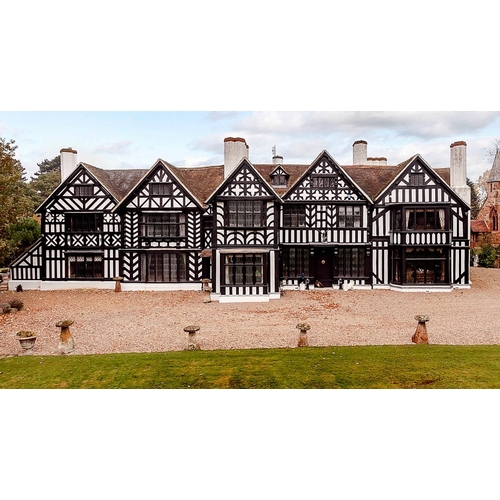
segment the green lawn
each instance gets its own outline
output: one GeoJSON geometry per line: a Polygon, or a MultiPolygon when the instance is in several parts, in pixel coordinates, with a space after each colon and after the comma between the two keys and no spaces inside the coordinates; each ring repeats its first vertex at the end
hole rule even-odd
{"type": "Polygon", "coordinates": [[[409,345],[405,346],[317,347],[308,348],[201,351],[188,351],[157,353],[55,356],[19,356],[0,359],[0,388],[124,388],[128,389],[141,388],[281,388],[441,388],[500,388],[500,346],[462,346],[409,345]]]}

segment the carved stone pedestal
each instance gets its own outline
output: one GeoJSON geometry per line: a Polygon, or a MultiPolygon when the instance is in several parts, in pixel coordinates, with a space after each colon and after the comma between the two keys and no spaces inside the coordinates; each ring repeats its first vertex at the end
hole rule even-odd
{"type": "Polygon", "coordinates": [[[418,315],[414,317],[418,322],[416,330],[412,338],[412,342],[418,344],[428,344],[428,336],[426,328],[426,322],[430,320],[429,316],[423,315],[418,315]]]}
{"type": "Polygon", "coordinates": [[[184,328],[184,331],[188,333],[188,343],[187,350],[200,350],[201,348],[198,342],[196,337],[196,333],[200,328],[199,326],[193,325],[189,325],[184,328]]]}
{"type": "Polygon", "coordinates": [[[61,328],[60,339],[59,346],[58,344],[58,349],[61,354],[67,354],[71,353],[74,349],[74,340],[69,328],[75,321],[69,320],[64,320],[59,322],[54,326],[61,328]]]}
{"type": "Polygon", "coordinates": [[[311,328],[309,324],[305,323],[301,323],[296,326],[296,328],[300,330],[298,343],[298,347],[305,347],[309,346],[308,340],[307,331],[311,328]]]}

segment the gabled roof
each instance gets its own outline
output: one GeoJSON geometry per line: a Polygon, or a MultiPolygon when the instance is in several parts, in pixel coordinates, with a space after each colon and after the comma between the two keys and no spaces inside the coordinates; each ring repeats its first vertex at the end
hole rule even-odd
{"type": "Polygon", "coordinates": [[[490,232],[489,228],[485,221],[481,220],[471,220],[470,222],[470,226],[471,232],[478,233],[485,233],[490,232]]]}
{"type": "MultiPolygon", "coordinates": [[[[271,194],[275,196],[279,199],[279,196],[276,189],[274,189],[269,180],[264,176],[261,173],[248,159],[244,158],[234,170],[229,174],[227,178],[221,183],[217,186],[215,188],[207,198],[206,200],[207,204],[218,192],[223,190],[233,179],[237,172],[245,165],[255,172],[257,177],[268,189],[271,194]]],[[[272,165],[273,168],[276,165],[272,165]]]]}
{"type": "Polygon", "coordinates": [[[115,211],[119,210],[120,206],[126,204],[134,195],[137,188],[147,181],[148,176],[160,166],[166,169],[175,178],[177,182],[195,202],[201,207],[204,205],[203,200],[192,187],[193,183],[189,181],[189,174],[181,169],[170,164],[162,159],[158,159],[150,169],[138,171],[143,175],[138,175],[137,181],[129,188],[127,193],[122,198],[114,210],[115,211]]]}
{"type": "MultiPolygon", "coordinates": [[[[354,186],[354,187],[358,189],[364,197],[370,201],[372,199],[368,193],[364,188],[369,186],[363,186],[363,182],[360,183],[355,181],[350,174],[350,167],[344,167],[338,164],[330,154],[324,149],[316,158],[302,173],[294,182],[291,182],[285,194],[293,190],[309,172],[313,170],[318,164],[321,158],[326,156],[331,163],[337,167],[354,186]]],[[[366,177],[362,176],[361,181],[366,177]]]]}
{"type": "MultiPolygon", "coordinates": [[[[340,165],[329,155],[327,151],[323,151],[311,164],[254,164],[249,161],[245,160],[268,187],[270,191],[280,198],[290,191],[309,170],[314,167],[322,155],[326,154],[367,197],[371,200],[378,198],[397,178],[406,167],[417,157],[449,187],[450,177],[450,168],[440,168],[432,169],[420,156],[416,155],[397,165],[340,165]],[[289,175],[287,187],[276,187],[272,185],[271,175],[277,168],[281,168],[289,175]]],[[[120,206],[146,178],[150,172],[160,164],[165,167],[188,193],[200,207],[218,191],[223,187],[228,179],[224,179],[224,165],[196,167],[176,167],[159,158],[150,169],[133,169],[105,170],[86,163],[80,163],[75,171],[68,179],[72,178],[80,168],[86,169],[116,200],[120,206]]],[[[63,182],[38,209],[40,210],[48,201],[64,184],[63,182]]],[[[498,167],[500,181],[500,159],[497,154],[495,161],[498,167]]]]}
{"type": "MultiPolygon", "coordinates": [[[[440,168],[434,169],[428,165],[428,163],[424,160],[420,154],[417,154],[397,166],[394,171],[395,175],[389,181],[385,188],[384,188],[377,193],[376,198],[380,198],[383,194],[390,186],[394,182],[398,182],[400,177],[402,177],[407,167],[418,160],[426,169],[431,176],[434,176],[437,181],[442,184],[444,189],[455,199],[465,206],[465,203],[460,196],[456,194],[454,190],[450,186],[450,168],[440,168]]],[[[375,166],[376,170],[381,167],[375,166]]]]}

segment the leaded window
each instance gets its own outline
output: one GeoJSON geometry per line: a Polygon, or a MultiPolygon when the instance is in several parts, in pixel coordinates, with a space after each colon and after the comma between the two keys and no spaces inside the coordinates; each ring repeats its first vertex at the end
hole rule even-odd
{"type": "Polygon", "coordinates": [[[446,230],[446,212],[444,208],[405,208],[405,221],[404,228],[410,231],[414,230],[419,231],[446,230]]]}
{"type": "Polygon", "coordinates": [[[181,213],[163,212],[157,213],[148,213],[142,214],[142,220],[140,226],[140,233],[142,237],[155,238],[176,238],[185,236],[185,215],[181,213]]]}
{"type": "Polygon", "coordinates": [[[149,185],[150,193],[151,195],[168,196],[172,195],[173,190],[173,186],[172,183],[150,183],[149,185]]]}
{"type": "Polygon", "coordinates": [[[448,282],[446,265],[448,250],[442,247],[416,247],[396,248],[392,250],[393,273],[393,279],[395,283],[418,284],[442,284],[448,282]]]}
{"type": "Polygon", "coordinates": [[[289,177],[287,174],[281,173],[276,173],[272,175],[272,185],[275,186],[285,186],[286,188],[288,177],[289,177]]]}
{"type": "Polygon", "coordinates": [[[438,247],[407,247],[405,250],[405,262],[406,266],[405,283],[412,283],[421,284],[432,283],[441,283],[445,282],[446,252],[444,248],[438,247]]]}
{"type": "Polygon", "coordinates": [[[83,184],[81,185],[75,185],[74,188],[74,192],[76,197],[92,197],[94,193],[94,186],[91,184],[83,184]]]}
{"type": "Polygon", "coordinates": [[[285,205],[283,209],[283,223],[284,227],[305,227],[305,205],[285,205]]]}
{"type": "Polygon", "coordinates": [[[301,277],[303,272],[305,276],[309,276],[309,257],[310,253],[308,247],[283,247],[281,254],[281,261],[282,269],[281,276],[284,278],[294,278],[301,277]]]}
{"type": "Polygon", "coordinates": [[[102,254],[76,254],[67,256],[68,274],[70,279],[78,279],[101,278],[103,277],[103,258],[102,254]]]}
{"type": "Polygon", "coordinates": [[[361,206],[345,205],[346,206],[339,205],[337,211],[337,219],[338,227],[361,227],[361,206]]]}
{"type": "Polygon", "coordinates": [[[142,280],[148,282],[179,282],[186,281],[186,254],[173,252],[157,253],[147,253],[142,256],[142,280]]]}
{"type": "Polygon", "coordinates": [[[338,250],[338,276],[345,278],[360,278],[365,276],[365,249],[358,247],[340,247],[338,250]]]}
{"type": "Polygon", "coordinates": [[[326,189],[336,188],[338,185],[338,176],[334,175],[311,175],[311,185],[313,188],[326,189]]]}
{"type": "Polygon", "coordinates": [[[102,228],[103,216],[99,213],[70,213],[66,215],[66,232],[101,232],[102,228]]]}
{"type": "Polygon", "coordinates": [[[424,177],[424,173],[411,173],[409,179],[410,186],[423,186],[424,184],[425,179],[424,177]]]}
{"type": "Polygon", "coordinates": [[[264,262],[264,258],[263,254],[227,254],[225,261],[225,285],[258,285],[263,283],[264,262]]]}
{"type": "Polygon", "coordinates": [[[264,202],[260,200],[240,200],[236,201],[228,201],[226,206],[227,212],[227,225],[231,227],[262,227],[264,224],[264,202]]]}

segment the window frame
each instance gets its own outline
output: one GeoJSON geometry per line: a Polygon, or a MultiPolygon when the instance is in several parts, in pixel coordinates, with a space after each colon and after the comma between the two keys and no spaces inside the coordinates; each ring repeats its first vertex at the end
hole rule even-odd
{"type": "Polygon", "coordinates": [[[306,209],[305,205],[297,205],[285,204],[283,207],[283,227],[291,228],[296,227],[305,227],[306,225],[305,221],[306,215],[306,209]]]}
{"type": "Polygon", "coordinates": [[[148,283],[176,283],[188,281],[187,256],[186,252],[148,252],[141,255],[141,281],[148,283]]]}
{"type": "Polygon", "coordinates": [[[139,225],[139,233],[141,238],[156,239],[171,239],[184,238],[186,233],[186,218],[184,212],[143,212],[141,215],[139,225]]]}
{"type": "Polygon", "coordinates": [[[66,255],[67,272],[68,278],[77,280],[80,279],[102,279],[104,276],[104,257],[102,253],[70,253],[66,255]],[[80,272],[83,266],[83,273],[80,272]],[[78,264],[79,262],[84,264],[78,264]],[[84,260],[77,260],[82,259],[84,260]]]}
{"type": "Polygon", "coordinates": [[[266,209],[266,205],[264,200],[248,200],[228,200],[225,204],[225,222],[227,227],[236,228],[260,228],[265,227],[266,209]]]}
{"type": "Polygon", "coordinates": [[[334,189],[338,188],[339,180],[339,176],[336,174],[311,174],[311,187],[315,189],[334,189]]]}
{"type": "Polygon", "coordinates": [[[149,185],[149,192],[151,196],[172,196],[173,192],[173,182],[150,182],[149,185]]]}
{"type": "Polygon", "coordinates": [[[74,193],[75,197],[85,198],[89,198],[93,196],[94,196],[94,185],[92,184],[76,184],[78,185],[74,185],[74,193]]]}
{"type": "Polygon", "coordinates": [[[65,214],[65,222],[66,232],[71,233],[99,233],[103,231],[103,214],[94,212],[74,212],[65,214]]]}
{"type": "Polygon", "coordinates": [[[358,228],[362,227],[362,222],[363,212],[362,205],[337,205],[337,226],[340,228],[358,228]],[[359,214],[355,214],[356,209],[359,210],[359,214]],[[352,213],[348,213],[350,210],[352,213]]]}
{"type": "Polygon", "coordinates": [[[281,277],[284,279],[292,279],[301,277],[303,272],[305,276],[309,276],[310,268],[310,248],[306,246],[296,247],[288,246],[284,246],[281,251],[280,259],[281,261],[281,277]]]}
{"type": "Polygon", "coordinates": [[[226,286],[255,286],[264,285],[264,276],[266,261],[264,253],[239,253],[235,252],[234,254],[226,254],[224,261],[224,280],[226,286]]]}

